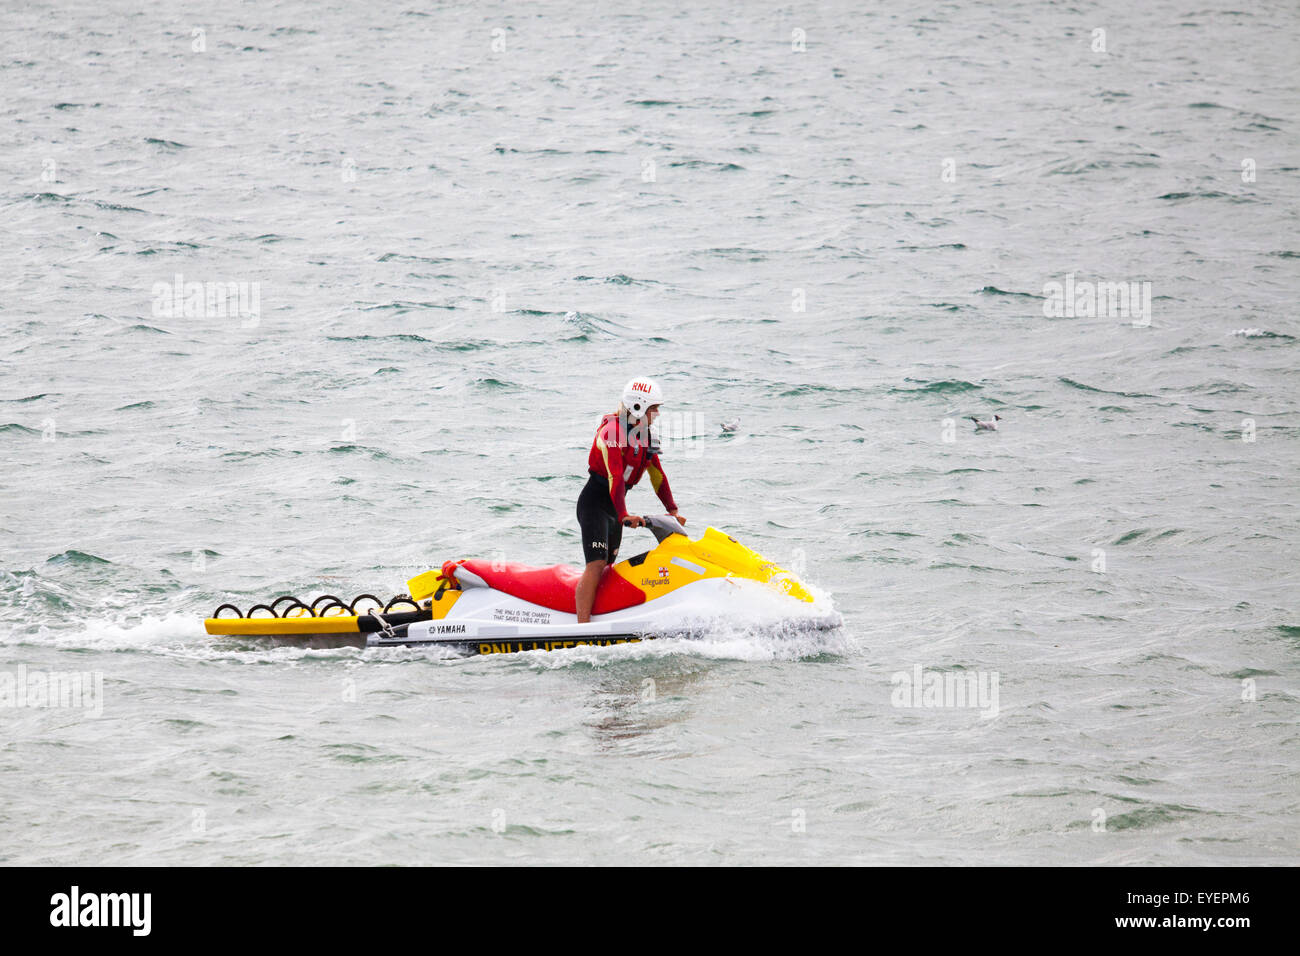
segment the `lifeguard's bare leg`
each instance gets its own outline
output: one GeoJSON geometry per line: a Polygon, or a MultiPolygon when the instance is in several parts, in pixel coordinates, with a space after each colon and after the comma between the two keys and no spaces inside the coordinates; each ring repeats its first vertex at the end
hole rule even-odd
{"type": "Polygon", "coordinates": [[[575,597],[578,623],[589,623],[592,608],[594,604],[598,584],[607,562],[603,560],[595,560],[587,564],[577,587],[575,597]]]}

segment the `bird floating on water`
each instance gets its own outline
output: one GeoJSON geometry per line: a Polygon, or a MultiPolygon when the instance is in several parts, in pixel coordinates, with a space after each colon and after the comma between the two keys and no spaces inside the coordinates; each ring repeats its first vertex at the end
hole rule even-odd
{"type": "Polygon", "coordinates": [[[996,413],[991,420],[980,420],[974,416],[968,416],[968,419],[975,423],[975,432],[986,431],[998,431],[998,423],[1001,419],[996,413]]]}
{"type": "Polygon", "coordinates": [[[721,423],[720,426],[725,433],[733,433],[739,428],[740,422],[739,418],[733,418],[732,420],[721,423]]]}

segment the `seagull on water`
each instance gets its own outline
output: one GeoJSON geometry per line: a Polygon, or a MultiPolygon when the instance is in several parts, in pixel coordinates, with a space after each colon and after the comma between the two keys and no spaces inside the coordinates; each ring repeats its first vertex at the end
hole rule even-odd
{"type": "Polygon", "coordinates": [[[997,422],[1001,421],[1000,416],[995,414],[991,420],[980,420],[974,416],[968,416],[968,419],[975,423],[975,432],[988,431],[997,431],[998,427],[997,422]]]}

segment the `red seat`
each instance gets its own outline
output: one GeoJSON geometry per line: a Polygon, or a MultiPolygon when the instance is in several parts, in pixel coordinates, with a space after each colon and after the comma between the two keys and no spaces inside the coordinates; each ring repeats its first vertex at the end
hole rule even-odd
{"type": "MultiPolygon", "coordinates": [[[[480,559],[468,559],[457,563],[482,578],[492,588],[548,609],[576,614],[575,592],[583,571],[576,567],[565,565],[538,567],[518,563],[496,562],[480,559]]],[[[598,615],[642,604],[645,600],[645,593],[607,566],[600,580],[592,613],[598,615]]]]}

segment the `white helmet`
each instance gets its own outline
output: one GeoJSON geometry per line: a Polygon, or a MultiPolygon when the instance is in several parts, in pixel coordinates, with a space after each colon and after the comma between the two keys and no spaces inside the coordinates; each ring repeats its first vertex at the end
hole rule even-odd
{"type": "Polygon", "coordinates": [[[639,420],[643,417],[650,406],[663,403],[663,393],[656,381],[646,378],[634,378],[625,385],[622,394],[622,402],[628,412],[629,419],[634,422],[639,420]]]}

